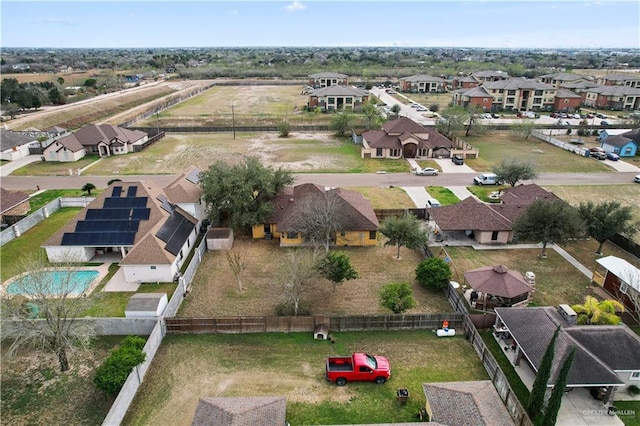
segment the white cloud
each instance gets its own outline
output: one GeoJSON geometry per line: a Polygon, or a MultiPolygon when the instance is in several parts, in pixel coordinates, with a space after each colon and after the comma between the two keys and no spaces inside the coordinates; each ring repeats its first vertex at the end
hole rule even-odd
{"type": "Polygon", "coordinates": [[[283,8],[288,12],[292,13],[297,11],[306,9],[307,8],[303,4],[296,0],[295,0],[291,3],[283,8]]]}
{"type": "Polygon", "coordinates": [[[46,18],[43,20],[43,24],[50,24],[65,25],[72,26],[70,25],[75,25],[76,23],[72,21],[59,18],[49,17],[50,18],[46,18]]]}

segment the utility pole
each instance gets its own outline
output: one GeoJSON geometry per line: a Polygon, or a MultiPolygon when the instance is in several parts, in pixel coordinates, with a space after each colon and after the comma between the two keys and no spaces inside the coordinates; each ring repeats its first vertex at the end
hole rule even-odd
{"type": "Polygon", "coordinates": [[[232,103],[231,107],[232,111],[232,121],[233,137],[234,141],[236,139],[235,126],[235,117],[234,110],[234,106],[232,103]]]}

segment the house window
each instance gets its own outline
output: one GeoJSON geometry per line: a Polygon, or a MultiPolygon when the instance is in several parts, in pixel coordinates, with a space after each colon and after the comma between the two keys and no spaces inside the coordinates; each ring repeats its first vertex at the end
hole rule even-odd
{"type": "Polygon", "coordinates": [[[631,155],[632,151],[632,148],[630,147],[626,147],[624,150],[624,154],[627,155],[631,155]]]}
{"type": "Polygon", "coordinates": [[[369,234],[369,239],[372,240],[376,240],[377,238],[377,231],[370,231],[369,234]]]}
{"type": "Polygon", "coordinates": [[[515,96],[516,92],[515,90],[508,90],[507,93],[510,96],[515,96]]]}
{"type": "Polygon", "coordinates": [[[345,103],[347,104],[349,104],[353,103],[353,98],[349,97],[348,97],[346,98],[345,99],[345,103]]]}
{"type": "Polygon", "coordinates": [[[483,103],[487,103],[488,101],[487,97],[486,99],[485,97],[483,100],[483,103]]]}
{"type": "Polygon", "coordinates": [[[512,104],[514,103],[514,99],[513,97],[509,97],[506,99],[506,103],[508,104],[512,104]]]}
{"type": "Polygon", "coordinates": [[[345,237],[346,236],[346,232],[342,231],[340,234],[341,237],[345,237]]]}
{"type": "Polygon", "coordinates": [[[150,269],[155,270],[156,268],[156,266],[150,266],[150,269]]]}
{"type": "Polygon", "coordinates": [[[631,373],[630,380],[640,380],[640,371],[635,371],[631,373]]]}
{"type": "Polygon", "coordinates": [[[328,97],[327,100],[327,104],[335,104],[335,98],[331,97],[328,97]]]}
{"type": "Polygon", "coordinates": [[[383,155],[383,149],[381,148],[377,148],[376,151],[376,156],[378,157],[382,157],[383,155]]]}
{"type": "Polygon", "coordinates": [[[620,285],[620,292],[624,294],[627,294],[629,288],[628,283],[624,282],[621,282],[620,285]]]}
{"type": "Polygon", "coordinates": [[[535,103],[533,104],[541,104],[542,102],[542,98],[534,98],[533,102],[535,103]]]}
{"type": "Polygon", "coordinates": [[[296,239],[297,237],[297,233],[293,232],[287,232],[287,239],[296,239]]]}
{"type": "Polygon", "coordinates": [[[498,238],[498,231],[493,231],[492,234],[491,239],[492,241],[496,241],[498,238]]]}
{"type": "Polygon", "coordinates": [[[537,96],[541,96],[543,95],[543,91],[541,90],[535,90],[534,95],[537,96]]]}

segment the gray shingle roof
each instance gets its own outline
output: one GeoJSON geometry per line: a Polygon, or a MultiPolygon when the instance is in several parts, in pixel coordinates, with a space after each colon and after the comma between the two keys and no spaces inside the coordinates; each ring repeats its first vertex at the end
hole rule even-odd
{"type": "MultiPolygon", "coordinates": [[[[576,347],[576,356],[569,373],[567,386],[587,386],[622,385],[623,383],[608,363],[610,359],[601,359],[593,353],[578,339],[574,338],[571,332],[574,328],[594,328],[600,326],[591,326],[571,327],[553,307],[530,307],[526,308],[495,308],[495,311],[527,358],[533,366],[537,370],[548,345],[558,325],[562,327],[556,343],[555,356],[549,385],[553,384],[564,358],[572,349],[576,347]]],[[[640,370],[640,358],[637,358],[638,368],[640,370]]],[[[637,346],[636,353],[640,352],[640,345],[637,346]]]]}
{"type": "Polygon", "coordinates": [[[504,189],[500,200],[505,204],[524,204],[528,205],[538,200],[556,201],[560,199],[553,193],[544,189],[536,184],[530,184],[526,185],[520,185],[513,187],[504,189]]]}
{"type": "Polygon", "coordinates": [[[334,78],[343,79],[349,77],[345,74],[338,73],[332,72],[321,72],[319,73],[311,74],[307,77],[314,79],[323,78],[334,78]]]}
{"type": "Polygon", "coordinates": [[[506,298],[511,298],[531,292],[533,289],[526,281],[520,272],[506,268],[504,265],[496,265],[482,267],[467,271],[463,274],[466,280],[473,289],[480,292],[506,298]]]}
{"type": "Polygon", "coordinates": [[[354,87],[341,85],[333,85],[313,90],[310,94],[310,96],[352,96],[356,97],[360,96],[367,96],[370,94],[366,91],[354,87]]]}
{"type": "Polygon", "coordinates": [[[33,142],[37,140],[35,136],[26,134],[21,132],[16,132],[3,129],[5,128],[0,128],[0,150],[4,151],[33,142]]]}
{"type": "Polygon", "coordinates": [[[471,75],[475,77],[486,78],[500,77],[503,78],[509,78],[509,76],[507,72],[502,71],[484,70],[486,71],[481,71],[472,73],[471,75]]]}
{"type": "Polygon", "coordinates": [[[282,397],[201,397],[198,403],[191,426],[282,426],[286,424],[286,399],[282,397]]]}
{"type": "Polygon", "coordinates": [[[145,137],[146,133],[140,131],[123,128],[112,125],[106,124],[97,125],[93,124],[89,124],[84,126],[75,132],[74,134],[79,142],[85,146],[91,146],[96,145],[101,142],[109,144],[116,140],[127,143],[133,143],[145,137]]]}
{"type": "Polygon", "coordinates": [[[433,421],[453,426],[476,426],[513,425],[514,423],[493,384],[490,380],[476,381],[448,382],[423,384],[423,389],[433,415],[433,421]]]}
{"type": "Polygon", "coordinates": [[[573,73],[559,72],[558,73],[546,74],[539,77],[539,78],[544,79],[552,79],[560,81],[573,81],[588,78],[585,76],[573,73]]]}
{"type": "Polygon", "coordinates": [[[488,92],[484,86],[478,86],[468,89],[462,89],[461,93],[465,96],[472,97],[470,98],[479,97],[492,97],[492,95],[488,92]]]}
{"type": "Polygon", "coordinates": [[[601,141],[602,144],[611,146],[620,147],[624,146],[631,142],[632,143],[637,143],[633,140],[620,134],[620,135],[609,136],[601,141]]]}
{"type": "Polygon", "coordinates": [[[19,191],[8,191],[0,187],[0,212],[3,213],[21,204],[29,201],[29,197],[26,193],[19,191]]]}
{"type": "Polygon", "coordinates": [[[447,81],[443,79],[442,78],[424,74],[419,74],[421,75],[415,75],[399,79],[402,81],[402,80],[410,82],[436,82],[440,83],[445,82],[447,81]]]}
{"type": "Polygon", "coordinates": [[[504,90],[532,89],[537,90],[555,90],[555,87],[549,84],[545,83],[535,80],[526,79],[522,78],[511,78],[511,79],[495,81],[491,82],[483,83],[483,86],[491,90],[501,89],[504,90]]]}
{"type": "Polygon", "coordinates": [[[466,230],[497,231],[510,230],[512,227],[511,221],[494,210],[487,204],[480,202],[473,197],[469,197],[456,204],[439,207],[435,209],[431,209],[431,215],[441,230],[446,231],[462,231],[466,230]]]}
{"type": "Polygon", "coordinates": [[[636,88],[628,86],[614,85],[610,86],[599,86],[587,89],[586,91],[592,93],[596,93],[603,96],[613,96],[640,95],[640,88],[636,88]]]}
{"type": "Polygon", "coordinates": [[[369,147],[374,148],[389,148],[398,149],[402,148],[402,141],[411,138],[416,140],[418,148],[432,148],[445,147],[450,148],[454,146],[453,142],[432,128],[423,127],[423,126],[406,117],[401,118],[387,122],[383,125],[381,130],[373,130],[363,133],[363,138],[369,147]]]}
{"type": "Polygon", "coordinates": [[[558,89],[556,93],[556,97],[559,98],[581,98],[581,96],[572,91],[564,89],[558,89]]]}

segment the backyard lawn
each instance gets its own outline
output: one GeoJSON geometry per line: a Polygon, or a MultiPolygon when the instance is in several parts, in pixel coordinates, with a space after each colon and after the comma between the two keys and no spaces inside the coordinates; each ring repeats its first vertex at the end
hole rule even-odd
{"type": "Polygon", "coordinates": [[[484,380],[488,377],[472,346],[462,337],[440,339],[430,330],[417,331],[388,331],[335,333],[336,342],[313,340],[311,333],[261,334],[168,335],[158,350],[144,382],[123,422],[127,425],[143,425],[156,424],[191,425],[199,397],[250,396],[277,395],[287,397],[287,421],[293,425],[389,423],[412,422],[425,400],[422,384],[430,382],[484,380]],[[324,360],[328,355],[349,354],[357,350],[387,357],[391,363],[392,377],[386,384],[350,383],[343,387],[327,382],[324,377],[324,360]],[[407,388],[410,393],[409,403],[402,405],[395,400],[397,388],[407,388]]]}
{"type": "MultiPolygon", "coordinates": [[[[570,304],[583,303],[586,295],[593,295],[592,286],[589,279],[579,272],[551,248],[547,250],[548,257],[544,259],[539,258],[540,249],[505,249],[475,250],[470,247],[446,247],[446,251],[452,260],[453,270],[453,280],[465,285],[463,273],[469,270],[485,266],[491,266],[502,264],[523,274],[528,271],[534,272],[536,276],[536,283],[532,303],[537,306],[556,306],[562,303],[570,304]]],[[[441,257],[445,255],[434,248],[434,255],[441,257]]]]}
{"type": "MultiPolygon", "coordinates": [[[[206,253],[196,275],[191,292],[184,301],[178,313],[178,317],[245,316],[275,315],[275,306],[283,300],[283,278],[280,270],[286,255],[291,249],[281,248],[276,241],[256,240],[236,237],[231,254],[237,253],[244,258],[248,266],[243,275],[243,285],[244,291],[240,292],[237,282],[228,264],[225,254],[220,252],[210,252],[206,253]]],[[[359,278],[345,282],[334,291],[331,281],[319,280],[309,292],[303,295],[303,300],[309,304],[313,315],[392,314],[390,310],[380,307],[378,295],[383,285],[395,282],[409,282],[418,305],[406,313],[430,313],[449,312],[453,309],[443,293],[427,291],[414,282],[415,268],[422,258],[414,251],[402,247],[400,260],[394,259],[396,247],[380,247],[340,247],[349,255],[352,264],[359,274],[359,278]]]]}

